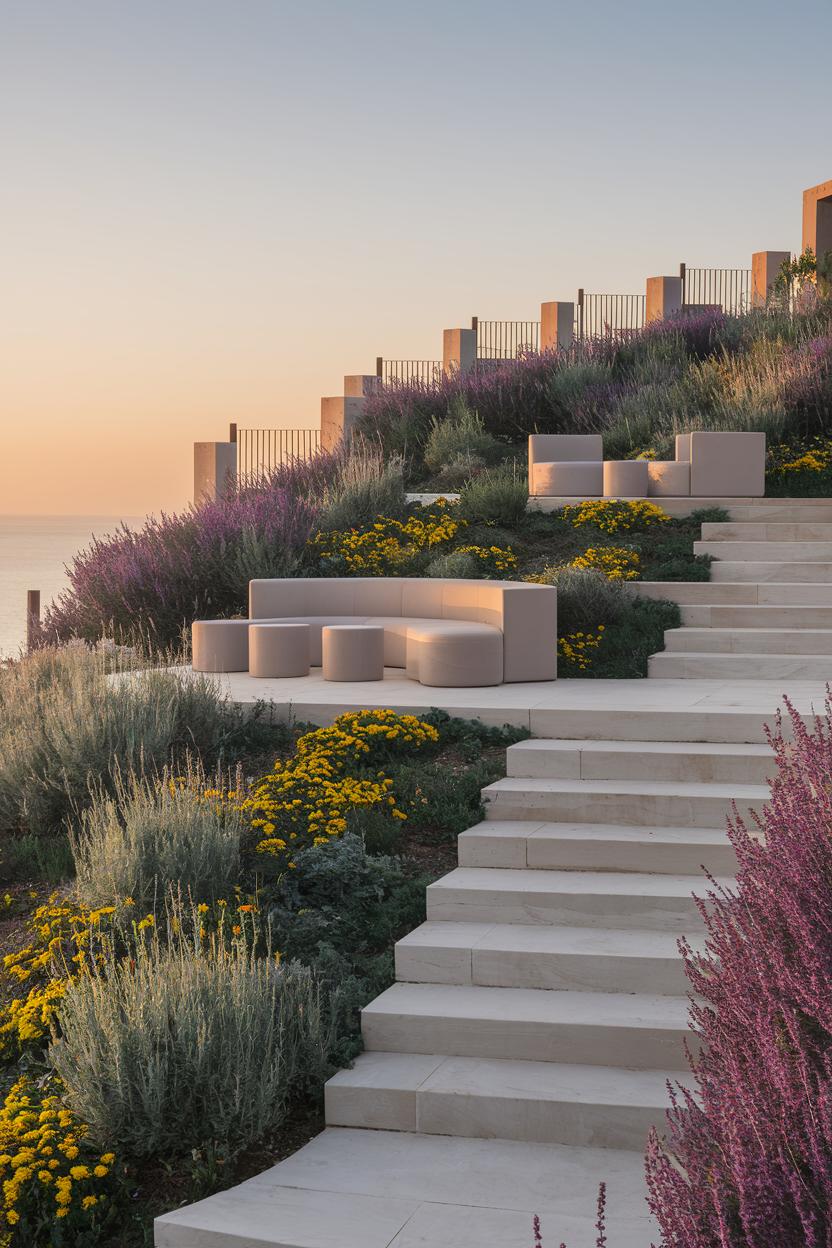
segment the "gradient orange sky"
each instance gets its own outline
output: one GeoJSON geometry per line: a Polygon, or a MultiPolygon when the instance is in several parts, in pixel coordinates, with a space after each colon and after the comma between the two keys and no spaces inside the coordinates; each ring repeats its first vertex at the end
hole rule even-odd
{"type": "Polygon", "coordinates": [[[242,425],[318,425],[320,395],[340,393],[343,373],[373,372],[375,356],[437,358],[444,326],[469,324],[470,317],[536,319],[542,299],[573,298],[578,285],[599,292],[642,292],[647,274],[678,272],[678,264],[748,266],[753,249],[799,247],[801,190],[832,175],[829,0],[722,0],[570,3],[530,0],[522,7],[452,0],[405,3],[170,0],[0,0],[0,423],[0,513],[133,515],[184,506],[191,493],[193,440],[224,437],[231,419],[242,425]]]}

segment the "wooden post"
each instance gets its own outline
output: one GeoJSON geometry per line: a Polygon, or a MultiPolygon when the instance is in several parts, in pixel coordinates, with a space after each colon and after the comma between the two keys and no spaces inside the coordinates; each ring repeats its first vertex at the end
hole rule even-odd
{"type": "Polygon", "coordinates": [[[26,638],[27,653],[31,652],[36,646],[40,633],[40,590],[28,590],[27,595],[26,638]]]}
{"type": "Polygon", "coordinates": [[[383,376],[383,357],[376,357],[376,375],[380,380],[383,376]]]}
{"type": "Polygon", "coordinates": [[[478,329],[478,317],[471,317],[471,329],[476,332],[478,329]]]}
{"type": "Polygon", "coordinates": [[[229,442],[236,443],[238,439],[237,436],[237,422],[231,422],[229,426],[229,442]]]}

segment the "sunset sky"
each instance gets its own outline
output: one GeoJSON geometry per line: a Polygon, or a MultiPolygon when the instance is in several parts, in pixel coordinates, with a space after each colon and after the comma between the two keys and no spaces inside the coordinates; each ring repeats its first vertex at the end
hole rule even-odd
{"type": "Polygon", "coordinates": [[[183,506],[190,497],[193,440],[224,437],[230,419],[244,425],[317,426],[320,395],[340,393],[342,374],[373,371],[376,355],[438,358],[442,328],[485,318],[537,319],[541,299],[574,298],[577,286],[600,292],[643,292],[646,275],[678,272],[678,264],[748,266],[753,249],[800,248],[801,191],[832,176],[831,0],[655,0],[527,3],[280,0],[0,0],[0,423],[0,512],[131,515],[183,506]]]}

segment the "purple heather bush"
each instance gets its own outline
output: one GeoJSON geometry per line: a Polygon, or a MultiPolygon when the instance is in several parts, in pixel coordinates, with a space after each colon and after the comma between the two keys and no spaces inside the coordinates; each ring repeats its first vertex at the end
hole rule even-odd
{"type": "Polygon", "coordinates": [[[769,803],[751,827],[736,818],[728,829],[740,865],[735,893],[713,887],[701,909],[708,935],[704,953],[683,948],[692,993],[692,1025],[702,1042],[701,1055],[692,1060],[696,1091],[675,1093],[666,1140],[653,1133],[648,1149],[647,1170],[651,1206],[661,1228],[663,1248],[827,1248],[832,1241],[832,702],[827,695],[825,715],[808,728],[790,703],[769,737],[778,764],[769,803]]]}
{"type": "Polygon", "coordinates": [[[151,519],[140,530],[121,529],[78,554],[68,569],[69,588],[46,613],[43,627],[44,641],[65,641],[75,636],[92,642],[104,635],[154,651],[179,646],[184,628],[195,618],[233,616],[247,611],[247,583],[252,577],[287,576],[296,572],[317,513],[317,504],[337,474],[340,461],[337,456],[321,455],[308,463],[295,462],[281,467],[259,484],[244,487],[228,498],[192,507],[182,514],[151,519]]]}

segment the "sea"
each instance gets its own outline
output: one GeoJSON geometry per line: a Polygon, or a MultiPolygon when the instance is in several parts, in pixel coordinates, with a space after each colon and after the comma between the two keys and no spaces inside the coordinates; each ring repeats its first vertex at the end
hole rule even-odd
{"type": "Polygon", "coordinates": [[[68,584],[65,568],[77,553],[88,546],[93,536],[103,537],[114,532],[122,522],[133,528],[143,523],[141,518],[100,516],[26,516],[0,515],[0,658],[17,656],[25,644],[26,626],[26,596],[29,589],[40,590],[42,611],[68,584]]]}

